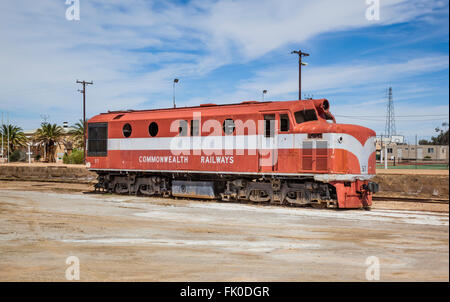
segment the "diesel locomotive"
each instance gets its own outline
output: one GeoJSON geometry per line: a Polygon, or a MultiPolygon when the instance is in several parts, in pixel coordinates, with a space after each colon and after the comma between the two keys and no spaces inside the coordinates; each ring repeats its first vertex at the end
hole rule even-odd
{"type": "Polygon", "coordinates": [[[172,196],[178,197],[220,199],[224,201],[241,201],[334,208],[370,208],[373,194],[378,191],[378,185],[370,180],[375,174],[375,131],[361,126],[337,123],[331,111],[328,99],[300,100],[272,102],[250,101],[226,105],[207,104],[191,107],[143,110],[109,111],[90,118],[87,124],[87,148],[86,167],[98,174],[98,182],[95,186],[96,190],[124,194],[172,196]]]}

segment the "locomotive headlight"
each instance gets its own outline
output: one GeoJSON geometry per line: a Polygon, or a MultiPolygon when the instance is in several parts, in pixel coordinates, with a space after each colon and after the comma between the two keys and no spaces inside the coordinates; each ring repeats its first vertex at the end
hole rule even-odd
{"type": "Polygon", "coordinates": [[[343,137],[339,137],[338,139],[338,143],[342,143],[343,139],[343,137]]]}

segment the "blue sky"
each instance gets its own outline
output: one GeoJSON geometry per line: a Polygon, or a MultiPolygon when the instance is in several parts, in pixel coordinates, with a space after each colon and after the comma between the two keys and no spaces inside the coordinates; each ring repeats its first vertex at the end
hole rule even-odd
{"type": "Polygon", "coordinates": [[[0,2],[0,74],[2,88],[0,92],[0,111],[8,112],[11,120],[26,130],[39,127],[42,115],[49,115],[49,122],[60,123],[67,121],[74,124],[82,114],[80,87],[74,82],[78,79],[93,80],[94,84],[87,89],[88,117],[109,110],[171,107],[173,78],[180,78],[176,93],[178,106],[197,105],[203,103],[232,103],[247,100],[261,100],[262,89],[268,89],[266,100],[280,101],[297,99],[297,58],[289,53],[296,48],[312,54],[306,60],[309,65],[303,69],[303,93],[330,100],[332,110],[339,122],[360,124],[374,129],[379,135],[384,131],[387,87],[393,86],[397,132],[412,142],[416,134],[421,138],[427,138],[434,134],[435,127],[448,120],[449,100],[449,31],[449,1],[411,0],[380,0],[380,20],[368,21],[365,16],[368,6],[365,0],[334,1],[329,0],[237,1],[220,0],[208,1],[80,0],[80,21],[67,21],[65,0],[6,0],[0,2]]]}

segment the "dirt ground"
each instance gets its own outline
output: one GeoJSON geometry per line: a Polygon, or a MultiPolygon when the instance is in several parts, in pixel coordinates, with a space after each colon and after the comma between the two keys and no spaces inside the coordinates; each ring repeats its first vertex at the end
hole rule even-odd
{"type": "Polygon", "coordinates": [[[444,175],[448,176],[449,174],[449,170],[443,170],[423,169],[376,169],[376,174],[389,174],[410,175],[444,175]]]}
{"type": "Polygon", "coordinates": [[[111,195],[85,194],[91,188],[87,185],[34,182],[5,181],[0,183],[0,281],[65,281],[66,260],[70,255],[80,258],[80,281],[366,281],[367,257],[374,256],[380,260],[380,281],[449,281],[449,226],[448,205],[430,205],[419,210],[407,209],[405,203],[377,202],[371,211],[355,210],[322,210],[307,208],[295,208],[177,199],[147,198],[111,195]]]}

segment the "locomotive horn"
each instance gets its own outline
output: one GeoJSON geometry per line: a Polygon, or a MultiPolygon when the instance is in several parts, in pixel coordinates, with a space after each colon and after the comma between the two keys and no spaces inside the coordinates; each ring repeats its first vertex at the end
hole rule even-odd
{"type": "Polygon", "coordinates": [[[317,109],[320,109],[326,112],[329,110],[330,104],[329,106],[329,101],[326,99],[317,99],[319,100],[314,100],[314,104],[317,109]]]}

